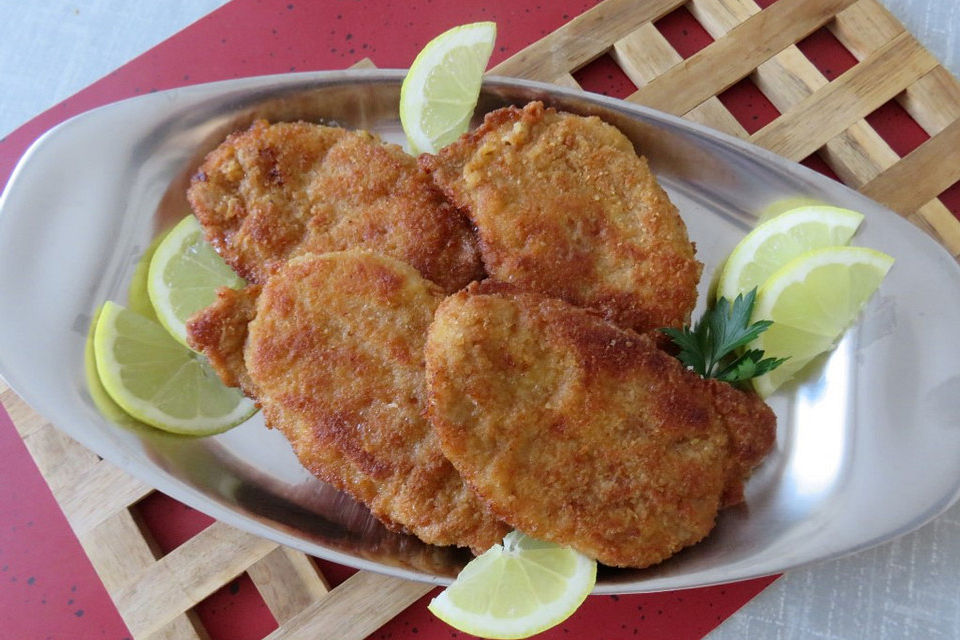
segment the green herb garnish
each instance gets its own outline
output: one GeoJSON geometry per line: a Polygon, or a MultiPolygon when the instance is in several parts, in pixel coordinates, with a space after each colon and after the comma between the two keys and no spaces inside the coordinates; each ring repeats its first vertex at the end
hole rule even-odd
{"type": "Polygon", "coordinates": [[[707,310],[693,328],[686,326],[682,329],[664,328],[659,330],[669,336],[680,350],[676,357],[687,366],[705,378],[714,378],[731,383],[741,382],[769,372],[784,362],[788,358],[763,358],[763,350],[749,348],[738,355],[737,350],[754,340],[771,325],[771,321],[765,320],[749,323],[758,289],[754,288],[745,296],[739,293],[731,306],[726,298],[720,297],[712,309],[707,310]]]}

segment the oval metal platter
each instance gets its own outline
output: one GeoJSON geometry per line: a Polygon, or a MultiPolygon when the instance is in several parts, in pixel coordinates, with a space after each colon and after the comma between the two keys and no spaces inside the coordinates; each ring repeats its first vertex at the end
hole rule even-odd
{"type": "MultiPolygon", "coordinates": [[[[402,143],[397,101],[404,72],[375,70],[295,74],[235,80],[161,92],[102,107],[69,120],[42,136],[22,158],[0,202],[0,374],[25,401],[73,438],[150,485],[226,523],[337,563],[435,583],[446,584],[469,557],[464,552],[428,546],[411,537],[388,532],[360,505],[303,471],[284,439],[257,416],[230,432],[205,439],[184,439],[132,424],[121,415],[99,409],[101,393],[85,376],[85,342],[92,316],[107,298],[124,304],[132,272],[151,239],[189,212],[184,189],[202,157],[230,132],[260,117],[276,120],[301,119],[370,130],[402,143]]],[[[570,112],[597,115],[622,129],[646,157],[683,216],[705,266],[699,314],[713,273],[761,212],[797,197],[860,210],[867,218],[852,243],[888,252],[897,262],[859,320],[830,355],[810,368],[803,380],[776,393],[770,402],[778,417],[777,447],[748,482],[745,506],[723,511],[711,536],[658,566],[643,570],[602,570],[596,588],[597,593],[643,592],[701,586],[766,575],[863,549],[915,529],[950,506],[960,491],[960,268],[946,251],[899,216],[838,183],[756,147],[689,122],[617,100],[542,84],[491,77],[485,82],[476,114],[536,99],[570,112]]]]}

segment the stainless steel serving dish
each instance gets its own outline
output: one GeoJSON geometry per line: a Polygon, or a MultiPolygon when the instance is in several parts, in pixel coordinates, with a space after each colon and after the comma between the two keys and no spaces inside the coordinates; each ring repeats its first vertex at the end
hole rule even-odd
{"type": "MultiPolygon", "coordinates": [[[[126,424],[122,416],[101,413],[84,374],[84,343],[92,315],[105,299],[124,302],[133,267],[152,238],[188,212],[183,190],[198,161],[229,132],[257,118],[310,120],[372,130],[396,142],[403,141],[396,110],[403,72],[377,70],[294,74],[236,80],[155,93],[87,112],[47,132],[23,157],[0,202],[0,375],[33,407],[76,440],[160,490],[229,524],[338,563],[434,583],[447,583],[468,556],[386,531],[359,505],[303,471],[284,440],[256,417],[229,433],[206,439],[185,439],[126,424]]],[[[723,511],[710,538],[656,567],[644,570],[603,570],[596,593],[656,591],[712,584],[764,575],[863,549],[912,530],[947,508],[960,493],[960,269],[947,252],[897,215],[841,185],[765,151],[697,125],[621,101],[546,85],[494,77],[486,80],[477,113],[536,99],[572,112],[598,115],[621,128],[646,156],[684,217],[705,267],[701,300],[716,268],[761,212],[784,198],[803,197],[860,210],[867,219],[853,242],[889,253],[898,260],[861,320],[801,383],[780,391],[770,401],[779,418],[778,445],[748,484],[746,506],[723,511]]]]}

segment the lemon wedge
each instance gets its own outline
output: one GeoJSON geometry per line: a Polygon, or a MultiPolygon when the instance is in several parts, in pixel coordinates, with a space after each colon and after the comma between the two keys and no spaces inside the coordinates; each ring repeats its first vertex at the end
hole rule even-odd
{"type": "Polygon", "coordinates": [[[759,225],[742,239],[727,258],[717,284],[717,296],[732,300],[739,294],[760,286],[778,269],[796,257],[810,250],[847,244],[865,216],[852,210],[822,205],[798,206],[759,225]]]}
{"type": "MultiPolygon", "coordinates": [[[[163,326],[180,344],[187,346],[186,332],[186,321],[192,314],[209,305],[216,299],[216,290],[221,286],[241,288],[245,283],[222,259],[205,240],[199,223],[193,215],[188,215],[169,231],[156,248],[150,261],[147,276],[147,291],[157,318],[163,326]]],[[[131,301],[136,299],[131,289],[131,301]]]]}
{"type": "Polygon", "coordinates": [[[97,374],[103,388],[113,401],[129,415],[142,422],[165,431],[188,435],[210,435],[224,431],[247,419],[256,409],[254,402],[242,395],[238,389],[226,387],[202,357],[180,344],[157,323],[108,300],[99,311],[94,330],[93,347],[97,374]]]}
{"type": "Polygon", "coordinates": [[[491,639],[525,638],[557,625],[570,616],[582,603],[593,588],[596,578],[596,562],[573,550],[531,538],[515,530],[505,537],[502,545],[496,545],[466,565],[454,582],[429,603],[428,609],[441,620],[463,632],[491,639]]]}
{"type": "Polygon", "coordinates": [[[433,153],[454,140],[467,130],[478,99],[483,75],[492,52],[496,36],[496,25],[492,22],[478,22],[453,28],[434,38],[418,54],[402,84],[400,98],[400,119],[412,153],[417,154],[426,152],[433,153]]]}
{"type": "Polygon", "coordinates": [[[804,253],[785,265],[768,278],[758,292],[751,321],[772,320],[773,324],[746,348],[763,350],[766,357],[790,357],[786,362],[770,372],[753,379],[754,387],[761,396],[768,396],[818,355],[832,349],[845,330],[854,322],[864,306],[878,288],[894,261],[890,256],[871,249],[859,247],[830,247],[804,253]]]}

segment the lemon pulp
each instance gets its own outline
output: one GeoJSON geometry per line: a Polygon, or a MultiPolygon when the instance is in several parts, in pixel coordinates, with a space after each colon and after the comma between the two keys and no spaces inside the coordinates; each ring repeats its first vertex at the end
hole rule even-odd
{"type": "Polygon", "coordinates": [[[559,624],[568,617],[580,606],[595,584],[596,562],[571,549],[534,539],[515,531],[506,536],[502,545],[496,545],[466,565],[454,582],[428,605],[429,610],[440,619],[461,631],[486,638],[525,638],[559,624]]]}
{"type": "Polygon", "coordinates": [[[893,264],[893,258],[878,251],[860,247],[829,247],[804,253],[791,261],[771,275],[759,290],[751,321],[772,320],[773,324],[747,347],[762,349],[767,357],[790,357],[788,361],[776,369],[753,380],[756,391],[766,397],[811,361],[814,357],[831,349],[842,334],[856,319],[893,264]]]}
{"type": "Polygon", "coordinates": [[[202,357],[179,343],[160,325],[149,319],[108,300],[100,310],[94,331],[93,347],[98,377],[110,398],[129,415],[144,423],[169,432],[192,435],[208,435],[221,432],[243,421],[255,411],[255,404],[237,389],[226,387],[202,357]]]}
{"type": "Polygon", "coordinates": [[[496,25],[492,22],[479,22],[456,27],[437,36],[424,47],[413,62],[402,84],[400,99],[400,119],[413,154],[434,152],[453,141],[468,129],[470,120],[477,102],[484,72],[492,52],[496,35],[496,25]]]}
{"type": "Polygon", "coordinates": [[[725,262],[717,287],[717,295],[732,300],[739,294],[760,286],[778,269],[801,254],[814,249],[845,245],[855,232],[863,219],[863,215],[851,210],[822,205],[806,205],[787,211],[759,225],[740,241],[725,262]]]}
{"type": "Polygon", "coordinates": [[[156,248],[150,261],[147,277],[147,291],[157,318],[162,325],[179,343],[186,345],[186,321],[192,314],[209,305],[216,299],[216,290],[221,286],[236,288],[244,287],[244,282],[222,259],[205,240],[199,223],[193,215],[188,215],[169,231],[156,248]]]}

